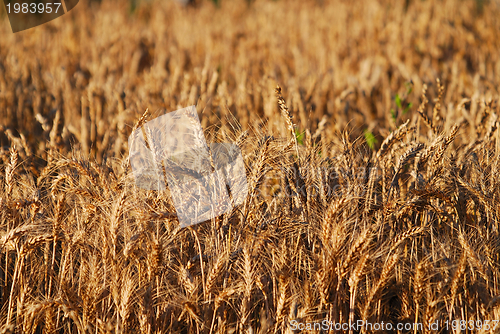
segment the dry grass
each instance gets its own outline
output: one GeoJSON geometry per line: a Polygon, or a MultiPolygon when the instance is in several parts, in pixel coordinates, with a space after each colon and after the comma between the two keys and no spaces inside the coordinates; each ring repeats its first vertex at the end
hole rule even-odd
{"type": "Polygon", "coordinates": [[[2,333],[98,333],[102,332],[153,333],[291,333],[290,322],[352,321],[424,323],[424,333],[432,322],[451,320],[500,320],[500,208],[500,136],[498,127],[500,74],[500,7],[497,2],[440,0],[396,2],[392,1],[223,1],[219,8],[208,2],[184,8],[167,1],[141,2],[132,14],[126,1],[104,1],[100,4],[82,2],[69,14],[49,24],[11,35],[5,17],[0,28],[0,158],[0,319],[2,333]],[[127,138],[133,129],[156,116],[160,107],[169,111],[196,104],[208,141],[235,141],[243,150],[250,191],[245,203],[219,218],[180,230],[169,193],[136,189],[128,160],[127,138]],[[406,113],[395,103],[397,93],[403,108],[413,103],[406,113]],[[412,93],[404,85],[412,80],[412,93]]]}

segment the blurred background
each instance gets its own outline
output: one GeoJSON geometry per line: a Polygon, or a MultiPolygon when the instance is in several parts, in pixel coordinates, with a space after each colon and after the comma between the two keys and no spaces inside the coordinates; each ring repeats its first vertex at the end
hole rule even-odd
{"type": "MultiPolygon", "coordinates": [[[[500,21],[499,1],[471,0],[344,1],[340,0],[272,1],[263,0],[129,1],[82,1],[69,13],[46,24],[14,34],[10,30],[4,6],[0,12],[0,125],[8,134],[0,132],[0,145],[5,148],[13,141],[22,141],[39,157],[45,157],[45,145],[57,114],[59,131],[58,146],[67,153],[74,144],[101,162],[104,155],[122,156],[126,150],[126,140],[133,124],[148,107],[152,111],[164,108],[170,111],[196,103],[199,112],[208,111],[201,119],[204,126],[233,115],[243,128],[259,128],[264,123],[273,131],[287,131],[278,115],[274,89],[280,83],[299,132],[308,129],[314,133],[323,119],[325,135],[348,128],[352,136],[368,136],[373,147],[405,118],[414,117],[424,82],[432,99],[438,95],[437,78],[446,88],[442,113],[451,113],[463,97],[472,97],[472,104],[466,104],[469,111],[481,110],[480,101],[498,96],[500,73],[500,21]]],[[[447,120],[451,124],[464,115],[453,112],[447,120]]],[[[469,120],[472,130],[476,120],[469,120]]]]}

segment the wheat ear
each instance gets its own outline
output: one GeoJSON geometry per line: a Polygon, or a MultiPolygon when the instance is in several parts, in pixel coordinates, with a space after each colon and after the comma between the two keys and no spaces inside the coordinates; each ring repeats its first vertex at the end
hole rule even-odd
{"type": "Polygon", "coordinates": [[[278,85],[275,90],[278,101],[279,107],[282,115],[285,119],[287,126],[288,129],[291,134],[293,143],[294,143],[296,151],[297,157],[297,159],[300,159],[298,147],[298,143],[295,132],[295,125],[293,124],[292,117],[286,104],[286,102],[282,95],[282,91],[280,86],[278,85]]]}

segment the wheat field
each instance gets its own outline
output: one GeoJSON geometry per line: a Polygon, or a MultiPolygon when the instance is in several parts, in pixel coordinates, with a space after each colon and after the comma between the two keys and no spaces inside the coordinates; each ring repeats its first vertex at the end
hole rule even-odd
{"type": "Polygon", "coordinates": [[[138,1],[81,1],[73,11],[45,25],[12,34],[3,6],[0,12],[0,333],[500,333],[500,303],[500,134],[499,130],[500,48],[500,5],[497,1],[439,0],[374,1],[316,0],[199,1],[187,6],[168,0],[138,1]],[[181,229],[168,191],[140,190],[135,184],[128,156],[128,137],[134,129],[163,113],[195,105],[208,142],[234,142],[242,149],[249,189],[245,202],[222,216],[181,229]],[[341,327],[362,321],[373,324],[406,324],[401,328],[341,327]]]}

